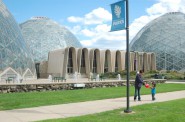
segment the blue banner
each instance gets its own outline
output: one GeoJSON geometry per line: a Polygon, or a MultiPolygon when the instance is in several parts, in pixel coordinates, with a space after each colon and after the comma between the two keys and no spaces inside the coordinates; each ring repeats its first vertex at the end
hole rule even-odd
{"type": "Polygon", "coordinates": [[[125,1],[123,0],[124,1],[120,1],[113,4],[111,4],[112,18],[112,22],[111,31],[116,31],[125,29],[125,17],[126,19],[125,14],[125,1]]]}

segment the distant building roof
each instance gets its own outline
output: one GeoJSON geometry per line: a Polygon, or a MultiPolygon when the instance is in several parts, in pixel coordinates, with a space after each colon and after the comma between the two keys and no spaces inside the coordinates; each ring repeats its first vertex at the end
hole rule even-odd
{"type": "Polygon", "coordinates": [[[157,65],[157,69],[160,70],[164,69],[165,70],[185,70],[185,47],[184,49],[185,41],[185,14],[180,12],[172,12],[165,14],[152,21],[142,28],[137,34],[131,42],[130,46],[132,51],[135,51],[152,52],[156,53],[157,65]]]}

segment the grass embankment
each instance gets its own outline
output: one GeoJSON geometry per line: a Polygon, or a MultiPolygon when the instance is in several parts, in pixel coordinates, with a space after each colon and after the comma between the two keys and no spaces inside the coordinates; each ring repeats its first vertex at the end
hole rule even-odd
{"type": "MultiPolygon", "coordinates": [[[[0,110],[14,109],[21,108],[25,108],[41,106],[48,105],[62,104],[66,103],[79,102],[86,101],[104,99],[112,98],[125,97],[126,95],[126,87],[124,86],[125,87],[121,87],[101,88],[89,89],[73,90],[57,91],[43,92],[39,92],[21,93],[1,94],[0,95],[0,110]]],[[[157,93],[164,92],[176,91],[181,90],[185,90],[185,84],[157,84],[157,93]]],[[[143,87],[141,91],[141,94],[150,94],[150,89],[147,89],[143,87]]],[[[132,85],[130,88],[130,95],[133,96],[134,92],[134,88],[132,85]]]]}
{"type": "Polygon", "coordinates": [[[178,99],[180,100],[175,100],[166,102],[149,104],[141,105],[133,107],[132,106],[132,110],[134,110],[134,113],[130,114],[125,114],[123,111],[123,109],[119,109],[111,111],[104,112],[96,114],[89,115],[77,117],[73,117],[64,119],[57,119],[42,121],[45,122],[184,122],[185,120],[185,108],[184,110],[185,103],[185,99],[178,99]]]}

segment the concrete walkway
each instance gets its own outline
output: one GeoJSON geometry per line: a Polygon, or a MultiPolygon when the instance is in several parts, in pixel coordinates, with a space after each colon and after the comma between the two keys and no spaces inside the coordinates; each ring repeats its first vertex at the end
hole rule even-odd
{"type": "MultiPolygon", "coordinates": [[[[126,106],[126,98],[117,98],[115,99],[109,99],[92,101],[75,103],[66,104],[56,105],[46,106],[31,108],[19,109],[3,111],[0,111],[0,122],[23,122],[34,121],[50,119],[59,118],[64,118],[78,116],[84,115],[97,113],[120,108],[125,108],[126,106]]],[[[151,95],[142,95],[142,101],[138,101],[134,102],[133,99],[133,97],[130,97],[130,106],[134,106],[143,104],[159,102],[167,101],[176,99],[185,98],[185,90],[181,91],[172,92],[164,93],[160,93],[156,94],[156,101],[151,101],[151,95]]]]}

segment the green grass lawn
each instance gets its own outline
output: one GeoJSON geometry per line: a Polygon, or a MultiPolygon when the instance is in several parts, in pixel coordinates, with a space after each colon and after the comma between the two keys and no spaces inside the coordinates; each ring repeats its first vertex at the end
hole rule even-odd
{"type": "MultiPolygon", "coordinates": [[[[0,94],[0,110],[14,109],[21,108],[37,107],[38,106],[51,105],[62,104],[66,103],[79,102],[86,101],[103,99],[114,98],[125,97],[126,95],[126,87],[124,86],[125,87],[121,87],[101,88],[88,89],[72,90],[55,91],[45,92],[39,92],[19,93],[14,93],[4,94],[0,94]]],[[[185,90],[185,84],[157,84],[157,93],[163,92],[167,92],[181,90],[185,90]]],[[[150,89],[146,89],[145,87],[142,87],[141,92],[141,94],[150,94],[150,89]]],[[[130,95],[133,96],[134,92],[134,88],[132,85],[130,88],[130,95]]]]}
{"type": "Polygon", "coordinates": [[[73,117],[64,119],[57,119],[42,121],[45,122],[185,122],[185,108],[184,110],[185,103],[185,99],[177,99],[179,100],[175,100],[166,102],[147,104],[141,105],[133,107],[132,108],[134,113],[128,114],[124,113],[123,110],[124,109],[120,109],[109,111],[96,114],[89,115],[77,117],[73,117]]]}

